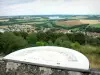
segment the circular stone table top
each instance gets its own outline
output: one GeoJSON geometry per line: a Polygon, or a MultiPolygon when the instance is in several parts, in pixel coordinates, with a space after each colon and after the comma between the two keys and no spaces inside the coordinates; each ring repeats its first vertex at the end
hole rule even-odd
{"type": "Polygon", "coordinates": [[[81,53],[77,51],[67,48],[52,46],[41,46],[37,47],[34,47],[23,49],[13,52],[9,54],[3,58],[5,60],[19,62],[31,64],[43,66],[58,68],[67,69],[82,70],[86,71],[89,70],[89,61],[86,56],[85,56],[81,53]]]}

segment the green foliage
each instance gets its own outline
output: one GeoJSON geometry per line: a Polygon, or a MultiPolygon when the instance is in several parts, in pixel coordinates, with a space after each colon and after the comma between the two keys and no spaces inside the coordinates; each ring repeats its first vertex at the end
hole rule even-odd
{"type": "Polygon", "coordinates": [[[74,34],[70,34],[68,33],[66,34],[70,41],[75,42],[75,38],[74,34]]]}
{"type": "Polygon", "coordinates": [[[2,52],[6,54],[10,53],[16,50],[27,47],[27,43],[22,37],[16,36],[11,32],[6,32],[3,34],[2,35],[0,38],[0,52],[2,52]]]}
{"type": "Polygon", "coordinates": [[[37,37],[38,41],[48,41],[47,38],[47,34],[41,31],[37,33],[37,37]]]}
{"type": "Polygon", "coordinates": [[[71,48],[71,46],[72,42],[68,41],[63,41],[65,42],[62,42],[61,46],[63,47],[70,48],[71,48]]]}
{"type": "Polygon", "coordinates": [[[0,36],[2,36],[2,33],[0,31],[0,36]]]}
{"type": "Polygon", "coordinates": [[[25,39],[27,38],[28,34],[27,32],[20,32],[21,36],[25,39]]]}
{"type": "Polygon", "coordinates": [[[76,33],[68,34],[67,32],[66,36],[67,35],[70,41],[74,42],[78,42],[80,44],[85,44],[85,38],[86,38],[84,34],[82,33],[76,33]]]}
{"type": "Polygon", "coordinates": [[[18,21],[14,18],[10,18],[9,21],[14,22],[18,21]]]}
{"type": "Polygon", "coordinates": [[[81,45],[77,42],[73,43],[72,42],[71,46],[73,49],[77,49],[81,48],[81,45]]]}
{"type": "Polygon", "coordinates": [[[47,41],[51,40],[53,42],[58,38],[60,38],[57,36],[61,36],[56,33],[55,34],[53,30],[50,30],[46,32],[47,40],[47,41]]]}
{"type": "Polygon", "coordinates": [[[20,32],[14,31],[16,32],[12,32],[17,36],[20,36],[24,38],[25,40],[26,38],[28,35],[28,33],[26,32],[20,32]]]}
{"type": "Polygon", "coordinates": [[[37,37],[35,33],[32,33],[27,36],[27,40],[29,44],[35,44],[37,41],[37,37]]]}
{"type": "Polygon", "coordinates": [[[100,38],[99,40],[100,37],[95,38],[93,37],[87,37],[87,43],[91,45],[98,46],[100,46],[100,38]]]}
{"type": "Polygon", "coordinates": [[[56,39],[54,44],[57,46],[68,47],[66,48],[71,48],[71,42],[70,42],[68,37],[66,36],[62,36],[56,39]]]}
{"type": "Polygon", "coordinates": [[[36,42],[36,46],[44,46],[48,45],[48,43],[40,41],[38,42],[36,42]]]}
{"type": "Polygon", "coordinates": [[[94,25],[89,25],[86,29],[87,31],[92,32],[98,32],[99,34],[100,30],[100,24],[96,24],[94,25]]]}
{"type": "Polygon", "coordinates": [[[80,44],[84,44],[85,42],[85,35],[81,33],[72,34],[74,35],[75,42],[79,42],[80,44]]]}
{"type": "Polygon", "coordinates": [[[56,39],[64,35],[65,34],[59,33],[55,33],[54,30],[50,30],[46,32],[43,32],[41,31],[37,33],[38,42],[39,41],[46,41],[46,42],[50,40],[54,43],[56,39]]]}
{"type": "Polygon", "coordinates": [[[0,48],[1,52],[8,53],[12,52],[13,51],[18,50],[18,49],[26,47],[26,45],[30,47],[30,46],[34,47],[32,46],[43,46],[47,45],[52,46],[60,46],[64,47],[71,48],[75,49],[85,54],[90,53],[88,54],[92,53],[96,53],[99,54],[100,52],[99,48],[95,47],[96,46],[100,46],[100,37],[95,38],[91,37],[88,36],[87,39],[87,44],[91,44],[90,45],[86,45],[84,46],[86,38],[84,34],[80,33],[76,33],[70,34],[69,33],[65,34],[60,33],[56,33],[52,30],[50,30],[46,32],[40,32],[28,34],[24,32],[9,32],[1,33],[0,36],[0,48]],[[95,48],[97,49],[94,49],[95,48]]]}
{"type": "Polygon", "coordinates": [[[77,50],[84,54],[100,54],[100,47],[97,47],[89,45],[84,45],[86,46],[80,46],[82,47],[77,50]]]}
{"type": "Polygon", "coordinates": [[[49,47],[50,46],[54,46],[54,44],[50,39],[48,42],[49,47]]]}
{"type": "Polygon", "coordinates": [[[85,54],[88,58],[91,64],[90,65],[91,68],[100,68],[100,54],[85,54]]]}
{"type": "Polygon", "coordinates": [[[83,24],[79,25],[75,25],[68,28],[69,29],[73,30],[76,29],[79,31],[85,31],[86,27],[90,24],[83,24]]]}

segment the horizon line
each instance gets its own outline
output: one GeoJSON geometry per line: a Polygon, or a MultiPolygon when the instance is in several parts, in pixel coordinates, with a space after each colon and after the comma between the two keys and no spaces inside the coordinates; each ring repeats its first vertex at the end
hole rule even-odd
{"type": "Polygon", "coordinates": [[[55,15],[74,15],[78,16],[79,15],[79,16],[84,15],[82,16],[87,15],[85,16],[90,15],[100,15],[100,14],[30,14],[28,15],[29,14],[26,14],[22,15],[0,15],[0,17],[7,16],[47,16],[51,15],[49,16],[53,15],[57,16],[55,15]]]}

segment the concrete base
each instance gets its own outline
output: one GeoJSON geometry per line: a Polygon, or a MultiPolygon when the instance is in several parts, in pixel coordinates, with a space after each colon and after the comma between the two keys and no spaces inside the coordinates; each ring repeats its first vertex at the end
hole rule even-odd
{"type": "MultiPolygon", "coordinates": [[[[43,67],[32,65],[25,64],[12,62],[7,62],[0,60],[0,75],[88,75],[86,74],[82,74],[84,73],[70,71],[58,69],[49,68],[45,67],[43,67]]],[[[90,74],[91,75],[100,75],[100,71],[99,73],[92,72],[94,73],[90,74]]]]}

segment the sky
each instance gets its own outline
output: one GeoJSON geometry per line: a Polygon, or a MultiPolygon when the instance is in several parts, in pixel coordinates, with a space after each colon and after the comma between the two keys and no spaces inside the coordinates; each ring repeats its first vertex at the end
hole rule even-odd
{"type": "Polygon", "coordinates": [[[90,14],[99,15],[100,13],[100,0],[0,0],[0,16],[5,16],[20,15],[53,15],[58,14],[77,15],[90,15],[88,14],[92,15],[90,14]]]}

